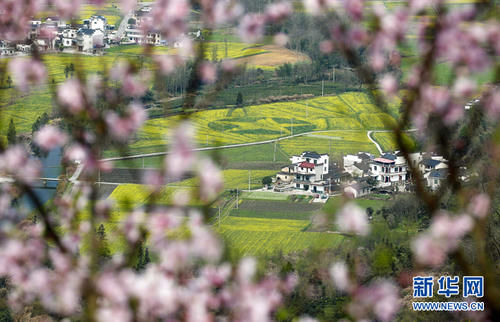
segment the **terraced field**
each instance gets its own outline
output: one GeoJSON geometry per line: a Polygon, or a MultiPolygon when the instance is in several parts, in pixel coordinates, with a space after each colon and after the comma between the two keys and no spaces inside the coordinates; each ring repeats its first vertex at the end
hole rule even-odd
{"type": "Polygon", "coordinates": [[[231,253],[242,255],[251,255],[264,256],[279,252],[287,253],[300,251],[313,248],[334,248],[342,243],[343,237],[337,234],[309,232],[305,231],[310,225],[311,216],[321,209],[321,205],[301,202],[269,200],[252,200],[244,199],[239,208],[231,211],[230,216],[225,218],[217,229],[222,235],[229,247],[231,253]]]}
{"type": "MultiPolygon", "coordinates": [[[[258,141],[311,131],[330,130],[358,130],[357,141],[369,143],[368,138],[362,138],[361,131],[368,129],[384,129],[386,124],[382,121],[395,122],[392,116],[378,112],[368,101],[366,94],[357,92],[333,96],[319,97],[307,100],[290,102],[280,102],[268,104],[249,106],[235,110],[223,109],[201,111],[193,114],[192,118],[196,124],[198,145],[203,146],[223,145],[258,141]],[[358,95],[361,103],[354,101],[358,95]]],[[[178,120],[178,116],[148,120],[139,135],[137,141],[130,145],[131,152],[138,153],[144,153],[163,150],[166,144],[165,133],[168,129],[173,127],[178,120]]],[[[347,133],[341,136],[346,137],[347,133]]]]}
{"type": "MultiPolygon", "coordinates": [[[[375,140],[380,144],[381,148],[385,151],[393,151],[397,149],[397,145],[396,140],[393,133],[389,132],[376,132],[372,134],[372,135],[374,139],[375,140]]],[[[411,149],[415,147],[415,143],[410,134],[404,134],[404,139],[405,141],[411,149]]]]}
{"type": "Polygon", "coordinates": [[[287,253],[298,252],[303,250],[333,248],[339,247],[343,241],[343,236],[336,234],[309,232],[275,231],[271,232],[267,231],[251,231],[235,229],[223,229],[221,232],[231,252],[241,255],[255,255],[260,256],[271,255],[278,252],[287,253]]]}

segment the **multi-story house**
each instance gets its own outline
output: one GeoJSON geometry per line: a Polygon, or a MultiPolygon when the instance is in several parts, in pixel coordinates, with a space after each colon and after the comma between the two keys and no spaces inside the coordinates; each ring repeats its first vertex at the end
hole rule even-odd
{"type": "Polygon", "coordinates": [[[77,36],[77,46],[79,51],[88,52],[94,52],[104,46],[103,41],[104,37],[104,33],[99,29],[96,30],[83,28],[78,31],[77,36]]]}
{"type": "Polygon", "coordinates": [[[378,187],[387,187],[395,185],[404,185],[409,178],[409,174],[407,170],[407,166],[406,161],[402,154],[400,153],[393,154],[389,153],[385,153],[380,157],[373,159],[370,165],[370,176],[375,178],[378,182],[378,187]]]}
{"type": "Polygon", "coordinates": [[[326,154],[319,154],[315,152],[307,151],[298,156],[292,156],[290,159],[292,162],[294,170],[295,178],[294,177],[295,188],[301,189],[306,191],[319,192],[325,192],[327,184],[325,176],[328,174],[329,164],[329,156],[326,154]]]}
{"type": "Polygon", "coordinates": [[[108,25],[107,20],[105,17],[99,15],[95,15],[88,18],[90,19],[84,20],[84,25],[87,25],[88,29],[96,30],[100,30],[104,33],[107,29],[108,25]]]}

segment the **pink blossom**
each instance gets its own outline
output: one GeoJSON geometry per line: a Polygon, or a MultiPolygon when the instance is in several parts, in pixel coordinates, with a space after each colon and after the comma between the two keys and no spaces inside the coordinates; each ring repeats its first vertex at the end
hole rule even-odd
{"type": "Polygon", "coordinates": [[[195,157],[193,150],[194,146],[193,142],[194,138],[194,129],[191,123],[184,121],[172,131],[170,135],[170,139],[171,145],[169,153],[165,159],[165,167],[169,176],[172,180],[179,180],[188,170],[192,170],[192,166],[194,165],[195,157]]]}
{"type": "Polygon", "coordinates": [[[310,13],[314,15],[318,15],[323,14],[329,9],[333,8],[334,6],[338,5],[339,0],[303,0],[303,5],[306,10],[310,13]]]}
{"type": "Polygon", "coordinates": [[[468,206],[468,212],[472,215],[476,217],[481,219],[486,217],[488,215],[490,208],[491,202],[489,196],[485,193],[480,193],[473,196],[468,206]]]}
{"type": "Polygon", "coordinates": [[[80,8],[82,1],[80,0],[69,1],[65,0],[52,0],[56,8],[59,15],[64,18],[70,18],[78,16],[78,12],[80,11],[80,8]]]}
{"type": "Polygon", "coordinates": [[[37,15],[41,11],[45,9],[46,5],[46,0],[41,0],[19,1],[17,0],[4,0],[0,2],[0,39],[3,39],[11,41],[18,40],[22,40],[26,38],[29,30],[30,25],[29,22],[33,16],[37,15]]]}
{"type": "Polygon", "coordinates": [[[70,113],[74,114],[78,114],[84,110],[85,101],[82,86],[78,80],[74,79],[71,79],[66,81],[66,82],[59,86],[57,93],[58,100],[60,104],[67,108],[70,113]]]}
{"type": "Polygon", "coordinates": [[[145,213],[140,210],[136,210],[127,216],[127,218],[123,221],[122,225],[122,229],[126,237],[129,242],[134,243],[138,241],[140,237],[141,226],[143,225],[144,221],[145,213]]]}
{"type": "Polygon", "coordinates": [[[142,125],[147,118],[146,112],[141,104],[134,102],[130,104],[125,112],[125,115],[121,117],[114,112],[108,112],[106,116],[106,122],[113,138],[119,141],[124,142],[128,140],[130,136],[138,130],[142,125]]]}
{"type": "Polygon", "coordinates": [[[359,21],[361,20],[363,15],[364,1],[362,0],[345,0],[343,1],[346,12],[350,15],[351,19],[352,17],[355,21],[359,21]]]}
{"type": "Polygon", "coordinates": [[[126,95],[132,97],[139,97],[143,96],[148,88],[147,84],[151,74],[147,71],[142,71],[136,75],[129,73],[127,73],[122,81],[123,86],[121,91],[126,95]]]}
{"type": "Polygon", "coordinates": [[[320,51],[324,54],[328,54],[332,52],[333,52],[334,46],[333,42],[329,40],[324,40],[320,42],[319,47],[320,51]]]}
{"type": "Polygon", "coordinates": [[[176,68],[181,62],[180,63],[180,59],[178,56],[166,55],[158,55],[154,57],[154,60],[159,69],[160,72],[164,75],[168,75],[174,72],[176,68]]]}
{"type": "Polygon", "coordinates": [[[148,170],[144,171],[143,178],[142,182],[146,185],[150,186],[151,189],[156,192],[159,192],[165,183],[166,181],[162,173],[161,172],[154,169],[146,169],[148,170]]]}
{"type": "Polygon", "coordinates": [[[347,265],[344,262],[340,261],[339,262],[335,262],[331,267],[329,273],[330,271],[330,276],[332,279],[335,285],[339,290],[346,291],[350,289],[351,285],[348,269],[347,265]]]}
{"type": "Polygon", "coordinates": [[[411,246],[417,262],[421,264],[430,266],[435,267],[442,265],[446,258],[446,250],[443,244],[433,237],[428,234],[421,234],[413,241],[411,246]]]}
{"type": "Polygon", "coordinates": [[[453,88],[453,92],[456,96],[461,98],[464,97],[468,97],[472,95],[476,89],[476,83],[470,79],[462,76],[456,80],[453,88]]]}
{"type": "Polygon", "coordinates": [[[217,71],[215,65],[209,62],[205,61],[200,65],[199,72],[201,80],[205,83],[210,84],[214,83],[216,80],[217,75],[217,71]]]}
{"type": "Polygon", "coordinates": [[[267,22],[271,23],[275,23],[283,20],[290,16],[293,11],[293,7],[290,2],[286,2],[282,1],[284,2],[276,2],[271,4],[267,6],[265,13],[266,19],[267,22]]]}
{"type": "Polygon", "coordinates": [[[278,33],[273,37],[273,41],[277,46],[284,47],[285,47],[289,40],[288,36],[286,34],[282,33],[278,33]]]}
{"type": "Polygon", "coordinates": [[[500,117],[500,91],[497,87],[496,89],[493,89],[491,93],[487,96],[485,100],[484,107],[489,117],[490,117],[496,120],[500,117]]]}
{"type": "Polygon", "coordinates": [[[456,216],[451,216],[445,212],[440,212],[433,217],[430,229],[431,234],[436,238],[441,240],[445,244],[449,250],[455,249],[459,242],[462,237],[471,230],[473,226],[473,222],[470,216],[465,214],[456,216]]]}
{"type": "Polygon", "coordinates": [[[47,151],[59,146],[65,145],[69,137],[65,133],[60,131],[57,127],[49,125],[45,125],[40,131],[38,131],[35,135],[34,139],[35,143],[43,149],[47,151]]]}
{"type": "Polygon", "coordinates": [[[380,85],[383,92],[390,97],[394,97],[397,93],[398,89],[398,84],[396,79],[393,75],[389,74],[385,74],[381,79],[380,81],[380,85]]]}
{"type": "Polygon", "coordinates": [[[128,13],[135,8],[137,4],[137,0],[120,0],[120,8],[123,13],[126,14],[128,13]]]}
{"type": "Polygon", "coordinates": [[[362,235],[366,235],[369,233],[370,229],[365,211],[358,206],[353,202],[349,202],[343,206],[341,210],[336,214],[336,218],[335,222],[337,226],[340,231],[346,233],[350,233],[362,235]]]}
{"type": "Polygon", "coordinates": [[[216,198],[218,194],[222,191],[224,183],[222,175],[219,169],[213,162],[211,159],[203,159],[199,162],[198,169],[198,173],[200,177],[200,197],[202,201],[207,202],[211,201],[216,198]]]}
{"type": "Polygon", "coordinates": [[[30,85],[41,85],[45,81],[47,74],[46,69],[42,62],[34,59],[16,58],[10,60],[8,64],[8,70],[12,77],[13,82],[19,89],[23,91],[27,91],[30,85]]]}
{"type": "Polygon", "coordinates": [[[154,2],[153,7],[149,15],[152,19],[150,23],[155,29],[159,29],[162,33],[163,36],[169,40],[174,40],[187,32],[187,27],[186,20],[190,11],[190,6],[188,0],[159,0],[154,2]]]}
{"type": "Polygon", "coordinates": [[[32,183],[40,175],[41,169],[40,163],[30,158],[26,150],[22,147],[18,145],[10,146],[3,154],[0,154],[0,175],[5,176],[11,176],[15,179],[20,181],[24,183],[32,183]]]}
{"type": "Polygon", "coordinates": [[[259,41],[263,35],[264,31],[265,21],[265,16],[258,14],[246,14],[242,19],[238,29],[238,34],[242,40],[249,43],[253,43],[259,41]]]}
{"type": "Polygon", "coordinates": [[[240,283],[245,284],[250,282],[253,278],[256,272],[256,260],[252,257],[244,257],[240,262],[238,268],[237,275],[240,283]]]}
{"type": "Polygon", "coordinates": [[[213,6],[213,23],[216,25],[220,25],[234,20],[242,14],[244,10],[242,5],[234,1],[226,0],[217,0],[213,6]]]}

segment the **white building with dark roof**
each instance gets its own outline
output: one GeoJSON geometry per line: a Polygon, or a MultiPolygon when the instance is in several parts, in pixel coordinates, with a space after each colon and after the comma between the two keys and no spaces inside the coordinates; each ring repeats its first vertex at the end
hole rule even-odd
{"type": "Polygon", "coordinates": [[[328,190],[327,185],[327,181],[325,177],[329,171],[329,156],[326,154],[321,154],[307,150],[300,155],[295,155],[290,158],[293,165],[293,173],[295,174],[294,183],[296,189],[301,189],[307,191],[322,193],[328,190]]]}
{"type": "Polygon", "coordinates": [[[99,29],[95,30],[91,29],[83,28],[78,31],[76,41],[78,50],[85,52],[92,52],[103,47],[104,45],[104,32],[99,29]]]}
{"type": "Polygon", "coordinates": [[[394,185],[403,185],[409,180],[409,176],[407,164],[405,158],[399,153],[395,154],[389,153],[385,153],[380,157],[373,159],[370,165],[370,176],[376,179],[379,187],[386,187],[394,185]]]}

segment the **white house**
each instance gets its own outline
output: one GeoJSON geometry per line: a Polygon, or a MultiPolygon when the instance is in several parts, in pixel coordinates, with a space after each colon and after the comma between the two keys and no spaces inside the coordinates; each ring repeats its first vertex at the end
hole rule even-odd
{"type": "Polygon", "coordinates": [[[441,186],[443,181],[447,179],[448,173],[448,172],[447,168],[442,168],[438,169],[432,170],[430,172],[425,175],[427,182],[427,186],[428,186],[430,190],[434,191],[437,190],[441,186]]]}
{"type": "Polygon", "coordinates": [[[96,30],[83,28],[78,31],[77,36],[77,47],[79,51],[87,52],[91,52],[96,49],[104,47],[103,41],[104,37],[104,32],[99,29],[96,30]]]}
{"type": "Polygon", "coordinates": [[[449,168],[447,164],[442,157],[437,157],[439,158],[424,158],[419,164],[419,169],[421,173],[425,173],[429,172],[433,170],[449,168]]]}
{"type": "Polygon", "coordinates": [[[103,32],[105,32],[107,28],[108,25],[107,20],[105,17],[98,15],[94,15],[89,18],[88,21],[86,21],[88,24],[88,28],[94,30],[100,30],[103,32]]]}
{"type": "Polygon", "coordinates": [[[365,181],[361,181],[363,182],[358,182],[348,186],[344,188],[344,193],[349,196],[353,198],[356,198],[364,196],[370,193],[371,191],[371,186],[365,181]]]}
{"type": "Polygon", "coordinates": [[[399,153],[397,154],[385,153],[381,157],[373,159],[373,160],[370,164],[370,168],[371,176],[375,178],[378,182],[378,187],[386,187],[394,185],[401,185],[405,183],[409,178],[409,174],[407,170],[407,166],[405,158],[399,153]]]}
{"type": "Polygon", "coordinates": [[[294,180],[295,188],[301,189],[307,191],[322,193],[328,189],[326,180],[324,180],[324,176],[328,174],[329,164],[329,156],[326,154],[319,154],[315,152],[307,151],[299,155],[295,155],[290,158],[294,168],[293,172],[295,176],[294,180]]]}
{"type": "Polygon", "coordinates": [[[319,154],[315,152],[305,151],[307,152],[303,152],[300,156],[295,155],[290,158],[292,164],[297,164],[303,162],[311,163],[315,165],[323,165],[322,174],[327,174],[328,172],[329,158],[328,154],[319,154]]]}

